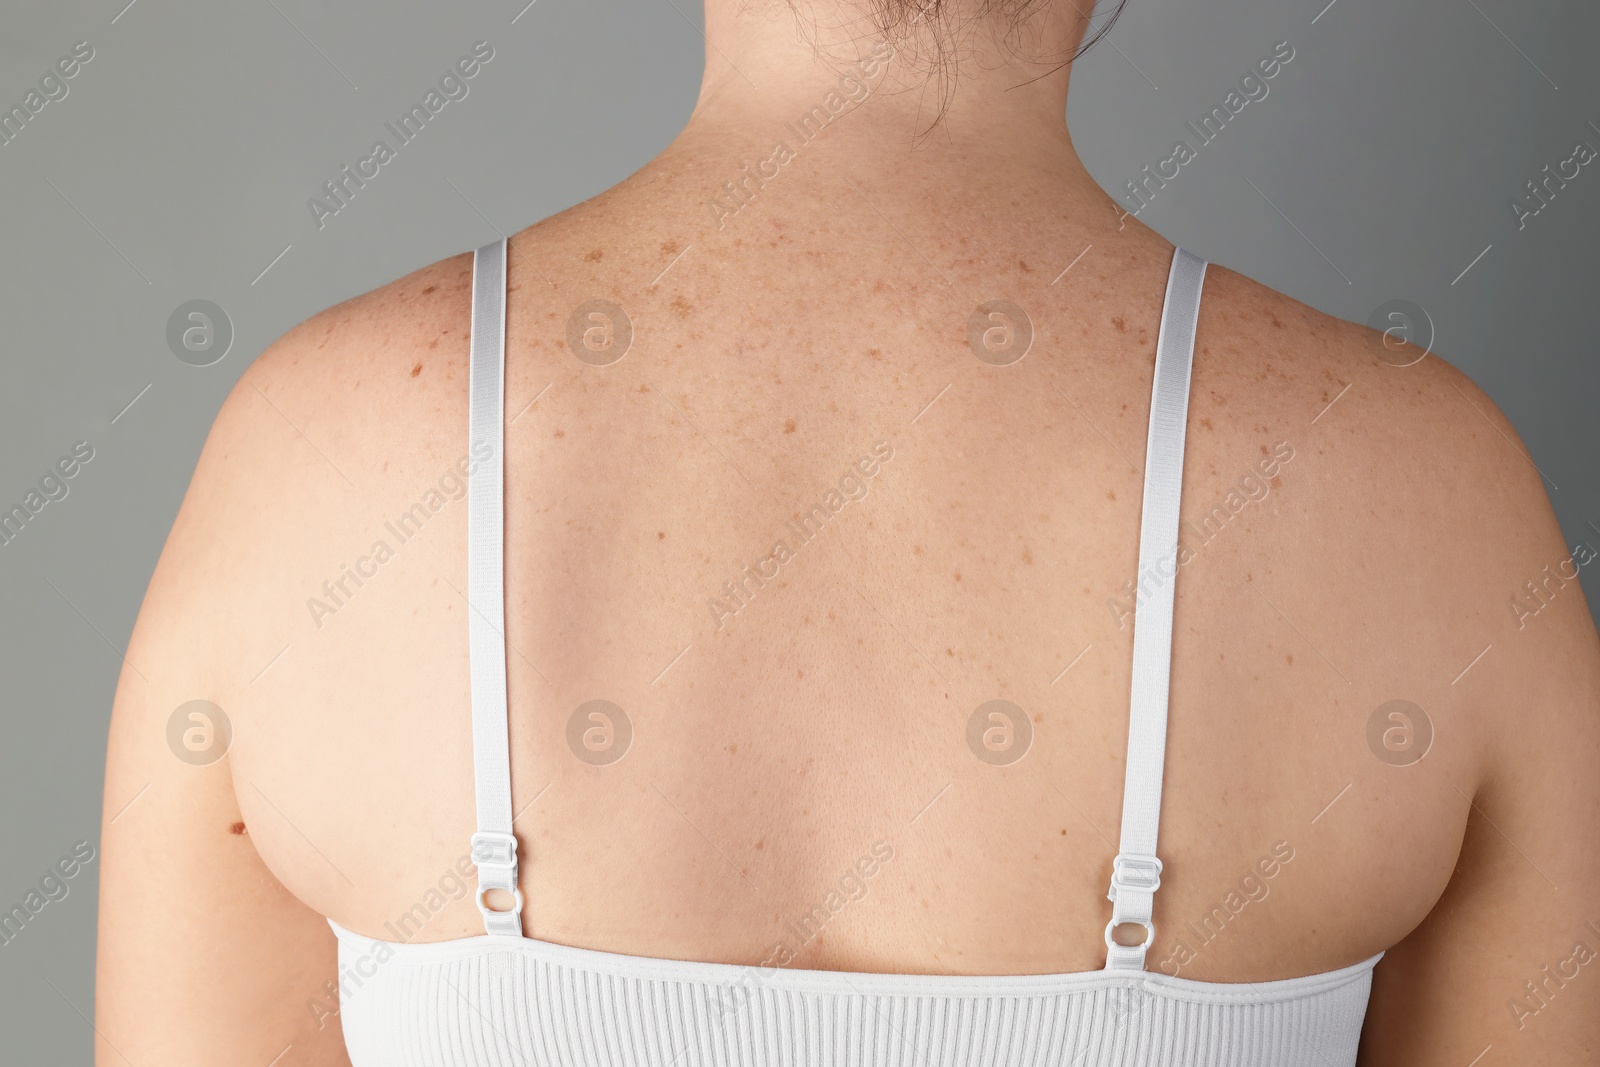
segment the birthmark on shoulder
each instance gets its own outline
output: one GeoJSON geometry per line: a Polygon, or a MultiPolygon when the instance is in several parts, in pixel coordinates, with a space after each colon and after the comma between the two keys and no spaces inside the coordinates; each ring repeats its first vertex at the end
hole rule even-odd
{"type": "Polygon", "coordinates": [[[229,830],[232,835],[247,835],[248,831],[246,825],[243,821],[235,821],[230,826],[229,830]]]}
{"type": "MultiPolygon", "coordinates": [[[[415,364],[411,370],[410,375],[413,379],[419,376],[423,368],[423,363],[419,361],[415,364]]],[[[437,340],[433,343],[437,344],[437,340]]]]}
{"type": "Polygon", "coordinates": [[[584,257],[586,261],[593,262],[601,262],[603,258],[603,251],[598,248],[592,250],[584,257]]]}

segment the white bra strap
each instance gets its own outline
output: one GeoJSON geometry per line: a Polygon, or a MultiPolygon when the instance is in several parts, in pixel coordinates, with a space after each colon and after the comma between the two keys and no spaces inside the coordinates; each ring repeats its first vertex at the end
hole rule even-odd
{"type": "Polygon", "coordinates": [[[1153,901],[1163,867],[1156,854],[1165,755],[1182,473],[1193,348],[1206,262],[1178,247],[1172,259],[1160,323],[1152,390],[1141,517],[1128,739],[1120,844],[1108,895],[1115,905],[1105,931],[1108,970],[1144,970],[1147,950],[1154,938],[1153,901]],[[1123,946],[1113,940],[1113,928],[1126,922],[1145,926],[1145,939],[1139,946],[1123,946]]]}
{"type": "Polygon", "coordinates": [[[504,589],[504,462],[503,458],[505,339],[506,241],[502,239],[477,248],[473,260],[469,387],[469,432],[472,468],[468,479],[467,566],[470,690],[477,830],[471,839],[471,857],[478,870],[477,900],[487,933],[520,936],[522,899],[517,882],[517,842],[513,835],[507,694],[504,589]],[[515,900],[511,910],[493,910],[486,901],[487,892],[499,888],[515,900]]]}

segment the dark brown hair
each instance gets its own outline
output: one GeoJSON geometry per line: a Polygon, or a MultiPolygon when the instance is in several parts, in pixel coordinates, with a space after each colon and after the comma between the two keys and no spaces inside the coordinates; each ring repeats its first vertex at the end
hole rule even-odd
{"type": "MultiPolygon", "coordinates": [[[[937,38],[950,31],[950,11],[956,5],[947,0],[864,0],[868,18],[880,34],[892,41],[899,42],[913,38],[923,23],[937,38]]],[[[983,0],[968,19],[979,20],[998,15],[1008,20],[1010,28],[1007,34],[1007,42],[1014,42],[1020,27],[1043,7],[1049,7],[1058,0],[983,0]]],[[[1110,15],[1061,65],[1065,65],[1079,58],[1110,32],[1128,0],[1119,0],[1110,15]]],[[[1068,0],[1082,19],[1093,19],[1095,3],[1087,0],[1089,10],[1085,12],[1076,0],[1068,0]]]]}
{"type": "MultiPolygon", "coordinates": [[[[980,0],[975,6],[955,0],[855,0],[863,11],[863,20],[875,35],[894,44],[901,61],[924,68],[935,86],[940,103],[932,122],[918,137],[931,131],[941,120],[954,93],[958,74],[958,35],[980,22],[1003,21],[1005,28],[1000,41],[1019,58],[1054,64],[1031,80],[1046,77],[1077,60],[1109,33],[1128,1],[1118,0],[1107,18],[1085,38],[1069,56],[1029,53],[1027,45],[1031,19],[1060,3],[1068,3],[1080,19],[1092,20],[1096,0],[980,0]]],[[[801,16],[807,0],[789,0],[797,18],[801,16]]]]}

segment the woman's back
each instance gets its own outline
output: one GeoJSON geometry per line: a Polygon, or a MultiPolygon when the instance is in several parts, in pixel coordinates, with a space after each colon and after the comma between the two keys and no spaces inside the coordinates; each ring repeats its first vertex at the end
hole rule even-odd
{"type": "MultiPolygon", "coordinates": [[[[505,588],[513,783],[528,937],[637,956],[920,975],[1047,974],[1100,968],[1126,753],[1135,587],[1171,580],[1137,571],[1140,501],[1157,327],[1172,248],[1095,191],[1065,145],[964,139],[921,147],[916,171],[848,113],[806,142],[737,113],[711,134],[698,130],[615,190],[511,237],[507,315],[505,588]]],[[[1201,300],[1188,424],[1155,936],[1146,968],[1206,982],[1255,982],[1333,971],[1393,947],[1376,973],[1368,1032],[1388,1035],[1371,1062],[1466,1062],[1503,1032],[1561,1063],[1561,997],[1535,1022],[1506,1003],[1572,953],[1600,878],[1595,858],[1563,844],[1564,817],[1595,825],[1595,635],[1539,480],[1498,411],[1435,355],[1407,367],[1378,338],[1212,265],[1201,300]]],[[[219,418],[128,654],[151,678],[117,718],[136,754],[112,770],[108,808],[147,779],[173,779],[144,804],[211,841],[203,862],[173,843],[181,888],[163,887],[174,938],[208,908],[247,907],[269,930],[233,932],[298,956],[273,986],[303,1024],[331,1012],[326,917],[370,937],[429,943],[483,932],[463,863],[474,819],[466,636],[467,331],[472,257],[456,256],[309,320],[251,367],[219,418]],[[196,697],[216,702],[233,722],[229,759],[197,776],[141,725],[196,697]]],[[[107,874],[107,909],[151,907],[139,888],[107,874]]]]}

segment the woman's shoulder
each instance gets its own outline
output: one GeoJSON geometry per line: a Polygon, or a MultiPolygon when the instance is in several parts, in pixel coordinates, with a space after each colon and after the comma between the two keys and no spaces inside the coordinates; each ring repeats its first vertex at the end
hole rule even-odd
{"type": "Polygon", "coordinates": [[[145,599],[141,625],[187,630],[197,690],[231,692],[300,629],[306,599],[329,573],[335,576],[403,491],[436,479],[467,445],[467,383],[471,255],[455,255],[319,312],[285,333],[247,367],[218,409],[145,599]]]}
{"type": "Polygon", "coordinates": [[[467,367],[468,317],[472,278],[472,253],[461,253],[423,267],[382,286],[316,313],[272,343],[247,369],[219,413],[218,423],[224,425],[264,399],[280,399],[301,408],[310,418],[359,422],[363,412],[386,415],[376,404],[400,401],[408,394],[425,393],[462,378],[467,367]]]}
{"type": "Polygon", "coordinates": [[[1298,535],[1334,562],[1351,605],[1348,626],[1383,629],[1385,620],[1408,619],[1406,641],[1392,651],[1414,671],[1419,651],[1439,658],[1432,665],[1462,694],[1487,774],[1518,745],[1504,743],[1530,693],[1543,693],[1546,714],[1584,733],[1600,688],[1600,647],[1577,576],[1598,554],[1586,540],[1567,545],[1550,499],[1557,486],[1500,407],[1437,344],[1435,325],[1416,303],[1396,299],[1380,305],[1366,324],[1341,319],[1215,264],[1209,270],[1195,370],[1195,404],[1200,420],[1231,411],[1234,425],[1269,425],[1295,449],[1298,535]]]}

